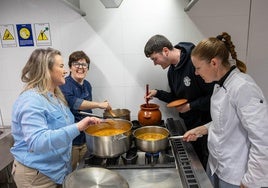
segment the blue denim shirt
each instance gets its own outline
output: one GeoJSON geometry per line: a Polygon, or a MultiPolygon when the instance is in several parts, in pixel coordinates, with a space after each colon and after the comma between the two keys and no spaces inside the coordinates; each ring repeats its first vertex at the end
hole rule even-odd
{"type": "Polygon", "coordinates": [[[71,172],[71,163],[70,165],[72,141],[79,133],[79,131],[74,121],[74,117],[69,108],[65,106],[50,94],[47,95],[48,99],[34,90],[32,89],[22,93],[15,102],[13,106],[12,117],[12,122],[11,129],[14,140],[14,144],[11,150],[11,152],[16,160],[26,166],[37,170],[49,177],[53,181],[62,185],[65,176],[71,172]]]}
{"type": "MultiPolygon", "coordinates": [[[[75,122],[79,122],[80,120],[86,116],[79,114],[79,108],[84,100],[92,101],[92,88],[90,83],[86,80],[84,80],[82,85],[77,82],[69,75],[70,76],[67,76],[65,80],[65,84],[60,86],[61,91],[62,91],[75,118],[75,122]]],[[[80,135],[76,137],[73,141],[73,145],[79,146],[84,144],[85,142],[86,144],[86,138],[85,133],[81,131],[80,135]]],[[[90,109],[86,110],[82,110],[90,113],[93,111],[90,109]]]]}

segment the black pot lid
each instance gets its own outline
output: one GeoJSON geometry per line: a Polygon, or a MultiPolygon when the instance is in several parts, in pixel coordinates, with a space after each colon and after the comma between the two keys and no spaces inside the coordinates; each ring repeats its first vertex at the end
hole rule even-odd
{"type": "Polygon", "coordinates": [[[85,168],[77,170],[76,170],[67,176],[66,177],[64,182],[63,185],[64,188],[88,188],[92,187],[105,188],[110,187],[125,188],[129,188],[128,182],[119,174],[117,172],[109,170],[104,168],[98,167],[87,167],[89,168],[85,168]]]}

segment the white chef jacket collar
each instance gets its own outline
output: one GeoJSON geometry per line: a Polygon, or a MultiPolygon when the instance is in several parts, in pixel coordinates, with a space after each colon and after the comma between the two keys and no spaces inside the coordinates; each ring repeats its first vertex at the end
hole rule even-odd
{"type": "Polygon", "coordinates": [[[220,87],[224,87],[223,84],[225,80],[226,80],[229,75],[236,67],[234,64],[230,69],[220,80],[216,82],[220,87]]]}

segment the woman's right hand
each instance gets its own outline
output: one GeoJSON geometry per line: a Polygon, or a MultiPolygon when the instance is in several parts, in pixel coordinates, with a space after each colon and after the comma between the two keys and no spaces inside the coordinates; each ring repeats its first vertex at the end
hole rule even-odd
{"type": "Polygon", "coordinates": [[[105,102],[99,102],[99,108],[107,110],[111,110],[112,108],[107,100],[103,101],[105,102]]]}
{"type": "Polygon", "coordinates": [[[202,136],[207,134],[208,132],[207,127],[203,126],[199,126],[199,127],[194,128],[186,132],[183,136],[183,141],[189,142],[190,141],[196,141],[199,137],[203,137],[202,136]]]}
{"type": "Polygon", "coordinates": [[[102,121],[103,120],[95,117],[86,117],[77,123],[77,127],[79,131],[83,131],[87,129],[90,125],[97,124],[101,123],[102,121]]]}

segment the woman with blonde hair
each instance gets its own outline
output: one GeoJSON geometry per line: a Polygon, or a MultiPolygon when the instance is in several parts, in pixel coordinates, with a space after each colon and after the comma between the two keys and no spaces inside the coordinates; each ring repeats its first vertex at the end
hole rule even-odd
{"type": "Polygon", "coordinates": [[[215,188],[231,188],[246,187],[253,188],[268,187],[268,111],[267,102],[260,88],[250,76],[246,73],[246,65],[237,58],[234,46],[228,33],[225,32],[218,36],[206,39],[200,42],[193,50],[191,56],[197,75],[199,75],[204,79],[206,83],[215,82],[214,90],[211,99],[211,113],[212,121],[202,126],[197,127],[186,132],[184,135],[184,141],[194,141],[201,135],[208,134],[208,143],[209,155],[207,171],[212,183],[215,188]],[[232,64],[229,58],[229,53],[234,61],[232,64]]]}
{"type": "Polygon", "coordinates": [[[64,68],[63,58],[58,50],[49,48],[47,49],[37,49],[33,51],[28,61],[22,71],[21,80],[26,83],[25,88],[13,105],[11,130],[14,140],[14,144],[11,149],[14,159],[12,173],[16,184],[18,188],[28,188],[47,187],[54,188],[59,187],[63,182],[65,176],[71,172],[71,156],[72,140],[84,130],[92,124],[99,123],[101,119],[87,117],[74,124],[74,118],[68,107],[63,95],[58,86],[65,83],[65,76],[66,72],[64,68]]]}

